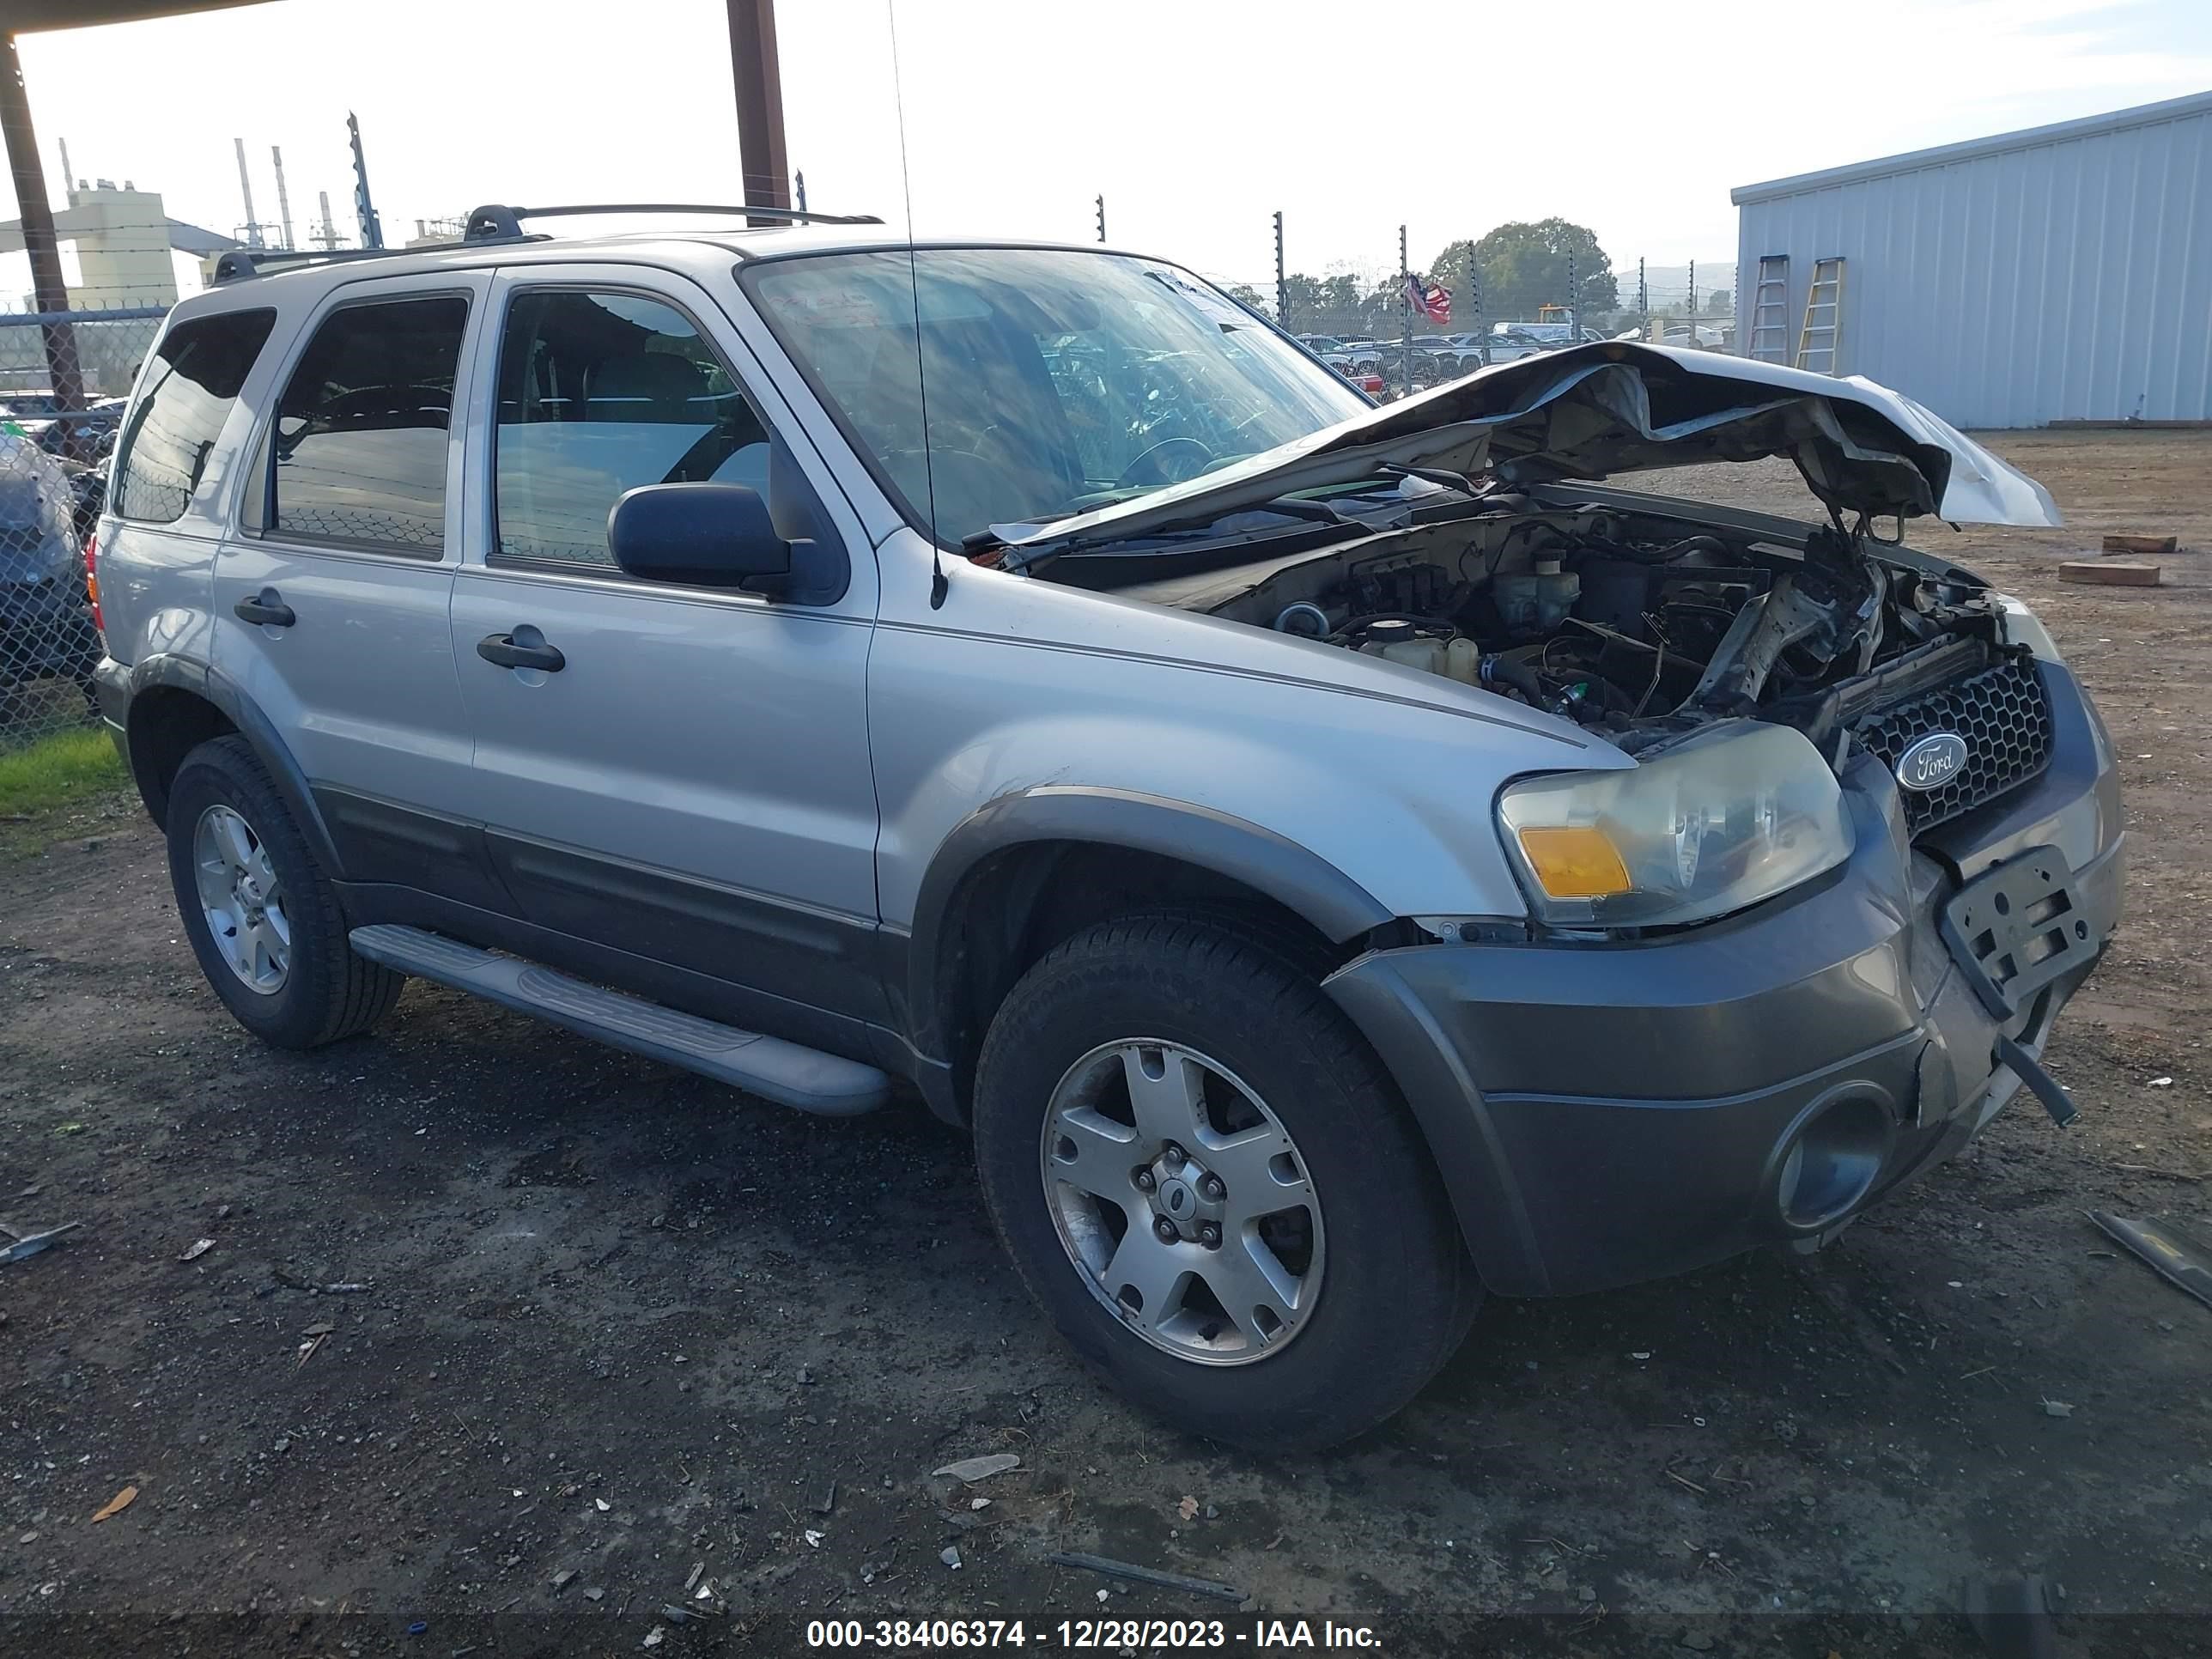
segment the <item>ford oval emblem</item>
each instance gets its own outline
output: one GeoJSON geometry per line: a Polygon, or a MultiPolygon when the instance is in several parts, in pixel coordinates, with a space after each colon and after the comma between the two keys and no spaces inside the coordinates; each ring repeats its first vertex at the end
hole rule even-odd
{"type": "Polygon", "coordinates": [[[1912,743],[1898,759],[1893,770],[1896,779],[1904,788],[1920,793],[1936,791],[1955,781],[1965,769],[1970,750],[1965,740],[1956,733],[1938,731],[1912,743]]]}

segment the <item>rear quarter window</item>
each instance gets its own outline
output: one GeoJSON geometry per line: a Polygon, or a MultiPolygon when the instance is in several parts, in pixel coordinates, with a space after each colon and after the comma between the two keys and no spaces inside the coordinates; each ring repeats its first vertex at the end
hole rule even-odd
{"type": "Polygon", "coordinates": [[[146,523],[173,523],[185,514],[240,391],[271,333],[276,311],[261,308],[186,319],[168,329],[159,345],[123,437],[110,506],[118,517],[146,523]]]}

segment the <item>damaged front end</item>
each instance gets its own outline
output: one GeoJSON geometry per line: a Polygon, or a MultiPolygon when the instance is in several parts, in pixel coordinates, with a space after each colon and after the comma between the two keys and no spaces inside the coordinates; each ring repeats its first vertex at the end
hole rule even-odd
{"type": "MultiPolygon", "coordinates": [[[[2093,969],[2119,918],[2122,834],[2114,759],[2094,709],[2033,615],[1966,570],[1874,533],[1877,516],[2057,523],[2048,494],[1978,446],[1881,388],[1721,360],[1712,369],[1613,346],[1495,371],[1363,421],[1354,443],[1327,440],[1171,502],[1099,515],[1054,547],[1017,540],[1015,558],[1065,580],[1300,638],[1304,673],[1328,678],[1315,645],[1486,691],[1570,722],[1634,761],[1499,778],[1491,815],[1528,902],[1526,919],[1414,918],[1417,931],[1346,963],[1326,985],[1398,1079],[1446,1170],[1486,1283],[1534,1294],[1598,1289],[1697,1266],[1765,1242],[1815,1243],[1969,1140],[2025,1085],[2063,1123],[2075,1109],[2039,1059],[2057,1012],[2093,969]],[[1826,522],[1802,522],[1619,488],[1618,473],[1786,453],[1825,504],[1826,522]]],[[[1343,680],[1382,689],[1368,667],[1343,680]]]]}
{"type": "Polygon", "coordinates": [[[2050,726],[2016,612],[1971,574],[1874,535],[1876,520],[1923,517],[2052,526],[2058,513],[2041,487],[1916,404],[1875,385],[1705,355],[1612,342],[1506,365],[1182,484],[1045,526],[1000,526],[989,561],[1310,639],[1490,690],[1602,734],[1642,760],[1719,720],[1758,720],[1796,728],[1838,769],[1851,738],[1894,768],[1917,830],[1956,817],[2034,776],[2049,760],[2050,726]],[[1567,481],[1777,455],[1793,459],[1829,518],[1814,526],[1567,481]]]}

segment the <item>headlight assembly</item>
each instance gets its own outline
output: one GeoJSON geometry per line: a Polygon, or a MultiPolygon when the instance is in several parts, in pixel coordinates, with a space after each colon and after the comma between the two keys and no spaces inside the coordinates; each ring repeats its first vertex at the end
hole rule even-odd
{"type": "Polygon", "coordinates": [[[2056,663],[2063,662],[2060,652],[2042,621],[2027,604],[2013,595],[1993,592],[1988,596],[1999,610],[2002,618],[2003,638],[2009,643],[2026,646],[2038,659],[2056,663]]]}
{"type": "Polygon", "coordinates": [[[1627,769],[1539,776],[1510,785],[1501,793],[1497,808],[1501,834],[1539,919],[1556,925],[1603,927],[1670,926],[1706,920],[1754,904],[1845,862],[1854,848],[1854,831],[1836,777],[1808,738],[1787,727],[1739,720],[1715,724],[1627,769]]]}

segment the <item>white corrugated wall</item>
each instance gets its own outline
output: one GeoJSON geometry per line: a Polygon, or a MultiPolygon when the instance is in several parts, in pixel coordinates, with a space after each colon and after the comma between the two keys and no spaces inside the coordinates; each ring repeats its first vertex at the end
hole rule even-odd
{"type": "Polygon", "coordinates": [[[1787,333],[1794,354],[1814,259],[1840,253],[1846,260],[1840,368],[1902,391],[1957,425],[1973,428],[2030,427],[2063,419],[2212,420],[2212,107],[2198,98],[2192,111],[2101,131],[2025,134],[2017,148],[1993,139],[1977,154],[1899,158],[1895,172],[1872,164],[1740,191],[1740,349],[1747,349],[1751,298],[1760,255],[1790,255],[1787,333]]]}

